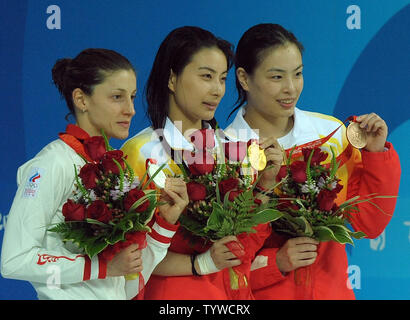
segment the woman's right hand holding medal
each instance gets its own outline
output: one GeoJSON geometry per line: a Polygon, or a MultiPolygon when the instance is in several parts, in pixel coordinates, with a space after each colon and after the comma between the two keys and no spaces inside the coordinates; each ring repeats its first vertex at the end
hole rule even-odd
{"type": "Polygon", "coordinates": [[[267,167],[259,172],[261,176],[258,185],[263,189],[270,189],[275,185],[276,181],[276,177],[280,169],[283,162],[283,152],[281,147],[276,138],[270,137],[260,139],[259,146],[264,150],[266,157],[267,163],[267,167]]]}
{"type": "Polygon", "coordinates": [[[387,137],[388,132],[388,128],[386,123],[381,117],[374,113],[369,113],[371,114],[366,114],[356,117],[356,121],[358,122],[361,129],[366,131],[366,144],[365,149],[370,152],[383,152],[387,137]]]}
{"type": "Polygon", "coordinates": [[[186,184],[182,178],[177,178],[167,177],[165,183],[165,188],[161,189],[160,202],[165,202],[164,204],[158,207],[160,216],[164,218],[168,223],[175,224],[179,218],[180,214],[184,211],[189,201],[186,184]]]}

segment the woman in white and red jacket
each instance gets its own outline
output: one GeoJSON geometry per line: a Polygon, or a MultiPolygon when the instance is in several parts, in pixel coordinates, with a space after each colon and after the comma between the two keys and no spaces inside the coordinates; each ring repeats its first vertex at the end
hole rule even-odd
{"type": "Polygon", "coordinates": [[[152,232],[147,235],[147,246],[143,249],[138,248],[138,244],[132,244],[119,252],[108,263],[98,255],[91,260],[69,241],[65,245],[58,234],[47,231],[51,225],[64,221],[62,207],[66,200],[71,197],[75,187],[75,174],[72,166],[81,166],[86,163],[80,155],[84,150],[83,142],[91,136],[100,136],[102,128],[109,138],[125,139],[128,135],[130,122],[135,113],[133,102],[136,92],[136,75],[131,63],[123,56],[113,51],[105,49],[86,49],[73,59],[66,58],[58,60],[52,70],[53,81],[66,101],[71,114],[75,116],[76,125],[69,124],[64,135],[66,139],[58,139],[48,144],[32,159],[20,167],[17,175],[18,189],[11,208],[3,242],[1,260],[2,277],[29,281],[36,290],[39,299],[131,299],[141,291],[139,280],[125,280],[124,275],[141,272],[147,282],[155,266],[165,257],[172,238],[178,227],[175,223],[187,203],[186,185],[182,180],[174,179],[168,183],[166,192],[171,192],[174,196],[174,202],[159,208],[152,222],[152,232]]]}
{"type": "MultiPolygon", "coordinates": [[[[367,130],[367,146],[361,150],[353,148],[346,139],[346,129],[342,122],[332,116],[300,110],[295,106],[303,89],[303,70],[302,55],[303,47],[293,34],[282,27],[274,24],[261,24],[253,27],[244,33],[237,46],[236,53],[236,68],[239,109],[234,120],[224,132],[230,137],[244,140],[274,137],[280,146],[286,149],[315,142],[320,144],[320,148],[330,153],[330,146],[334,149],[340,165],[337,174],[343,187],[336,200],[337,205],[357,195],[364,196],[374,193],[397,197],[401,172],[399,158],[391,143],[386,142],[388,128],[384,120],[374,113],[359,116],[356,120],[363,129],[367,130]],[[328,140],[323,139],[338,129],[328,140]]],[[[354,292],[348,284],[348,263],[344,245],[331,241],[319,243],[311,238],[301,237],[290,239],[280,236],[273,231],[256,257],[252,265],[251,281],[252,290],[256,299],[354,299],[354,292]]],[[[359,212],[353,215],[352,224],[353,228],[364,232],[370,238],[377,237],[388,224],[393,214],[396,202],[395,198],[371,200],[383,211],[377,209],[370,203],[359,203],[359,212]]],[[[273,178],[270,184],[259,186],[266,189],[273,186],[277,182],[273,178]]]]}

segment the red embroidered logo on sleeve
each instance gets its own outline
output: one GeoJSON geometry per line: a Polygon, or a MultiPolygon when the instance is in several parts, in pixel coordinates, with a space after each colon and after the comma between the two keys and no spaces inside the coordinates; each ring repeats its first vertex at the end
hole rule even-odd
{"type": "Polygon", "coordinates": [[[78,255],[74,258],[70,258],[65,256],[56,256],[45,254],[38,254],[38,259],[37,264],[39,265],[43,265],[47,263],[52,263],[56,262],[61,259],[66,259],[73,262],[79,257],[83,257],[83,255],[78,255]]]}

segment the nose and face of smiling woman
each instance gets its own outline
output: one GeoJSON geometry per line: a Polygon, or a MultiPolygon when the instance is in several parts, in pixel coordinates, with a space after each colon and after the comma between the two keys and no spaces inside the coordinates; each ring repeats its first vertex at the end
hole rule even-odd
{"type": "Polygon", "coordinates": [[[292,116],[297,102],[303,89],[303,68],[301,52],[297,46],[291,43],[290,43],[266,49],[260,54],[260,62],[252,74],[248,74],[243,68],[237,68],[237,76],[242,88],[246,91],[248,107],[253,109],[267,119],[288,118],[292,116]]]}
{"type": "Polygon", "coordinates": [[[263,23],[249,28],[242,36],[237,45],[235,57],[236,77],[236,85],[238,96],[236,107],[232,110],[231,115],[239,108],[246,104],[244,118],[252,128],[259,128],[261,135],[272,135],[278,137],[283,136],[289,132],[293,126],[293,116],[296,104],[303,89],[303,72],[302,54],[304,50],[302,43],[297,40],[293,33],[277,24],[263,23]]]}

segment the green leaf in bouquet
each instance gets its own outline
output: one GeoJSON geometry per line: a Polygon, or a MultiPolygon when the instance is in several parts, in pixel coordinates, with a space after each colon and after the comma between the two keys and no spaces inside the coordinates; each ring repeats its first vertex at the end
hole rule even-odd
{"type": "Polygon", "coordinates": [[[102,227],[108,228],[111,226],[95,219],[87,218],[86,217],[85,221],[90,224],[94,224],[98,225],[102,227]]]}
{"type": "Polygon", "coordinates": [[[203,230],[203,226],[200,224],[194,219],[188,215],[186,214],[181,214],[179,218],[179,220],[182,226],[193,234],[196,235],[203,237],[207,237],[208,236],[207,232],[203,230]]]}
{"type": "MultiPolygon", "coordinates": [[[[145,190],[148,185],[149,187],[149,185],[153,180],[156,176],[157,175],[159,174],[166,165],[166,163],[165,163],[163,164],[162,164],[148,180],[142,185],[141,190],[145,190]]],[[[146,173],[147,175],[147,171],[144,175],[144,178],[146,173]]]]}
{"type": "MultiPolygon", "coordinates": [[[[115,230],[121,230],[126,232],[132,229],[133,227],[133,220],[131,215],[126,218],[121,219],[116,225],[115,228],[115,230]]],[[[133,214],[136,215],[136,213],[133,214]]]]}
{"type": "Polygon", "coordinates": [[[148,189],[144,190],[144,191],[147,196],[147,198],[150,202],[149,206],[144,212],[138,213],[138,220],[140,224],[146,225],[152,218],[155,212],[156,207],[160,204],[157,201],[157,194],[155,190],[148,189]]]}
{"type": "Polygon", "coordinates": [[[147,225],[151,220],[155,212],[155,205],[153,208],[149,208],[145,211],[141,213],[139,213],[137,222],[143,225],[147,225]]]}
{"type": "Polygon", "coordinates": [[[216,235],[218,239],[222,238],[226,236],[234,234],[233,226],[234,228],[233,222],[226,219],[224,221],[223,219],[221,226],[217,229],[213,231],[216,231],[216,235]]]}
{"type": "Polygon", "coordinates": [[[304,234],[307,236],[310,236],[314,234],[312,227],[308,220],[303,216],[298,216],[300,217],[294,217],[294,221],[301,226],[302,229],[304,234]]]}
{"type": "Polygon", "coordinates": [[[301,209],[306,210],[306,209],[303,203],[304,202],[303,200],[299,198],[294,198],[296,199],[293,199],[299,206],[301,209]]]}
{"type": "Polygon", "coordinates": [[[332,240],[337,241],[337,239],[331,229],[325,226],[314,226],[313,229],[315,237],[318,241],[328,241],[332,240]]]}
{"type": "Polygon", "coordinates": [[[325,226],[317,226],[313,227],[314,231],[315,231],[315,235],[319,241],[327,241],[332,240],[337,242],[343,244],[349,243],[353,245],[353,241],[351,237],[352,232],[346,227],[342,225],[329,225],[325,226]]]}
{"type": "Polygon", "coordinates": [[[306,173],[307,181],[308,185],[311,185],[313,183],[312,179],[311,170],[310,172],[311,166],[311,160],[314,153],[314,149],[312,149],[309,155],[306,167],[306,173]]]}
{"type": "Polygon", "coordinates": [[[177,152],[175,152],[175,159],[173,160],[176,165],[177,165],[181,172],[183,176],[185,181],[188,181],[190,175],[186,168],[184,163],[183,162],[184,160],[179,157],[179,153],[177,152]]]}
{"type": "Polygon", "coordinates": [[[241,168],[240,168],[242,176],[242,180],[246,189],[248,189],[255,186],[252,183],[253,180],[254,170],[251,165],[248,159],[246,157],[246,162],[244,158],[244,160],[241,165],[241,168]]]}
{"type": "Polygon", "coordinates": [[[304,230],[306,229],[306,225],[304,221],[305,220],[297,219],[297,217],[292,217],[289,213],[285,212],[282,212],[282,216],[280,219],[273,221],[272,225],[275,231],[285,232],[285,233],[296,236],[304,235],[304,230]]]}
{"type": "Polygon", "coordinates": [[[106,150],[109,151],[115,150],[109,143],[109,141],[103,129],[101,129],[101,133],[103,137],[105,144],[106,150]]]}
{"type": "Polygon", "coordinates": [[[151,230],[151,228],[145,224],[141,223],[137,221],[135,221],[133,227],[133,231],[143,231],[150,232],[151,230]]]}
{"type": "Polygon", "coordinates": [[[126,160],[124,156],[123,158],[122,158],[126,166],[128,174],[128,180],[130,184],[132,184],[134,180],[135,175],[133,170],[132,168],[126,160]]]}
{"type": "Polygon", "coordinates": [[[79,227],[78,229],[74,226],[77,224],[84,224],[84,221],[69,221],[67,222],[63,222],[56,225],[55,227],[48,229],[48,231],[50,231],[58,233],[62,239],[63,242],[71,241],[77,244],[81,244],[83,240],[87,239],[87,235],[84,229],[79,227]]]}
{"type": "Polygon", "coordinates": [[[361,196],[356,196],[352,198],[351,198],[348,200],[339,205],[338,211],[337,209],[334,213],[334,215],[337,215],[344,211],[349,210],[355,207],[356,203],[354,202],[357,201],[360,197],[361,196]]]}
{"type": "Polygon", "coordinates": [[[123,191],[124,181],[124,172],[121,165],[120,164],[116,159],[112,158],[113,161],[116,165],[119,171],[120,182],[119,189],[121,191],[123,191]]]}
{"type": "Polygon", "coordinates": [[[342,244],[349,243],[353,245],[353,242],[350,235],[350,230],[348,230],[345,226],[341,225],[329,225],[326,227],[329,227],[333,232],[334,236],[337,240],[336,241],[342,244]]]}
{"type": "Polygon", "coordinates": [[[212,207],[213,209],[211,214],[209,218],[208,217],[207,226],[204,228],[207,230],[218,230],[218,228],[221,228],[225,218],[224,214],[224,210],[222,206],[217,202],[213,202],[212,207]]]}
{"type": "Polygon", "coordinates": [[[336,157],[335,152],[332,146],[330,146],[331,154],[332,152],[331,164],[331,168],[330,173],[328,178],[330,181],[334,179],[335,176],[340,165],[340,162],[336,162],[336,157]]]}
{"type": "Polygon", "coordinates": [[[55,227],[49,229],[49,231],[55,232],[59,233],[61,237],[63,242],[72,242],[78,246],[79,248],[84,250],[87,255],[91,258],[96,254],[102,251],[107,245],[101,236],[97,236],[91,237],[87,233],[85,229],[81,228],[73,228],[72,225],[78,223],[85,223],[82,221],[71,221],[57,224],[55,227]]]}
{"type": "MultiPolygon", "coordinates": [[[[128,213],[134,212],[133,211],[147,200],[152,196],[150,193],[145,192],[147,190],[144,190],[144,191],[145,195],[140,198],[133,203],[133,204],[128,211],[128,213]]],[[[156,191],[154,190],[153,190],[154,192],[156,191]]]]}
{"type": "MultiPolygon", "coordinates": [[[[297,145],[294,145],[291,149],[288,156],[287,155],[286,162],[286,166],[289,167],[290,165],[290,164],[294,150],[295,150],[297,145]]],[[[284,150],[283,154],[286,156],[286,152],[284,150]]]]}
{"type": "Polygon", "coordinates": [[[279,211],[275,209],[269,209],[269,208],[260,211],[252,215],[251,219],[250,219],[253,226],[270,222],[274,221],[282,217],[283,216],[282,212],[279,211]]]}
{"type": "Polygon", "coordinates": [[[251,217],[245,217],[243,218],[238,220],[234,225],[232,235],[237,235],[243,233],[254,233],[257,231],[254,229],[255,225],[251,220],[250,222],[251,217]]]}
{"type": "Polygon", "coordinates": [[[88,239],[88,241],[86,241],[84,246],[85,252],[90,258],[92,258],[99,253],[105,249],[108,245],[108,244],[106,241],[102,240],[91,241],[94,239],[88,239]]]}
{"type": "Polygon", "coordinates": [[[105,238],[105,242],[110,245],[113,245],[118,242],[121,241],[125,240],[125,233],[129,230],[118,230],[117,232],[113,232],[110,236],[105,238]]]}
{"type": "Polygon", "coordinates": [[[61,222],[56,224],[52,227],[48,229],[47,230],[47,231],[54,232],[58,233],[63,234],[68,231],[70,231],[70,229],[69,225],[65,222],[61,222]]]}
{"type": "Polygon", "coordinates": [[[304,236],[311,237],[315,234],[312,226],[307,219],[303,216],[293,216],[287,212],[280,212],[282,216],[278,219],[272,222],[272,226],[274,231],[280,233],[284,233],[293,237],[300,236],[304,236]]]}
{"type": "Polygon", "coordinates": [[[358,231],[356,232],[351,232],[351,236],[356,239],[361,239],[367,236],[364,232],[358,231]]]}

